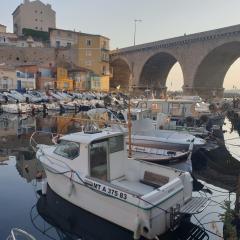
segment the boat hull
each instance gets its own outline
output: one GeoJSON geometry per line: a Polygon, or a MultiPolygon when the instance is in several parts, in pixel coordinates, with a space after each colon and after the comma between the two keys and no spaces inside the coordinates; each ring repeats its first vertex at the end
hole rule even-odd
{"type": "Polygon", "coordinates": [[[179,200],[182,196],[182,191],[177,192],[172,198],[168,199],[155,207],[148,209],[143,209],[140,207],[119,199],[101,194],[97,191],[77,182],[72,182],[69,177],[61,174],[56,174],[44,167],[45,168],[49,186],[53,191],[66,200],[77,206],[111,222],[131,231],[134,233],[138,230],[140,221],[141,225],[140,234],[148,239],[152,239],[156,236],[164,233],[170,229],[170,213],[162,210],[163,209],[170,210],[170,206],[176,206],[179,200]]]}
{"type": "MultiPolygon", "coordinates": [[[[175,143],[153,140],[141,138],[132,138],[132,143],[130,143],[134,146],[144,147],[153,148],[170,150],[177,151],[188,151],[189,147],[189,144],[179,143],[175,143]]],[[[200,148],[205,146],[205,144],[203,145],[194,145],[194,146],[193,150],[195,151],[199,149],[200,148]]],[[[128,144],[128,140],[126,140],[127,145],[128,144]]]]}

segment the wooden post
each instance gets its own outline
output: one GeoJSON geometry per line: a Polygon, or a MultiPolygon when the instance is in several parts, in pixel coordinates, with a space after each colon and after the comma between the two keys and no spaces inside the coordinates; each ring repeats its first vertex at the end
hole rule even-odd
{"type": "Polygon", "coordinates": [[[131,134],[132,136],[131,131],[131,126],[132,128],[131,119],[130,102],[130,97],[129,95],[128,108],[128,157],[131,158],[132,158],[132,145],[131,147],[132,143],[131,140],[131,134]]]}

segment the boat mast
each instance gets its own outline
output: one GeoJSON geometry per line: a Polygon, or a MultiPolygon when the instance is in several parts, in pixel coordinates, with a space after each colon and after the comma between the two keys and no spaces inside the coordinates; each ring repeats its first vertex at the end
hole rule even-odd
{"type": "Polygon", "coordinates": [[[132,149],[131,134],[131,126],[132,128],[131,119],[130,102],[130,96],[129,94],[128,109],[128,158],[132,158],[132,149]]]}

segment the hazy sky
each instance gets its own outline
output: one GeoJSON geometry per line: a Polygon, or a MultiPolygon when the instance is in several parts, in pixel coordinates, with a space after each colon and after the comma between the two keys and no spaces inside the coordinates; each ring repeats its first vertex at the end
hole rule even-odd
{"type": "MultiPolygon", "coordinates": [[[[104,35],[111,39],[111,48],[119,48],[133,45],[134,19],[142,19],[142,22],[137,24],[137,29],[136,44],[148,42],[187,34],[214,29],[237,24],[240,24],[240,0],[87,0],[41,0],[45,3],[50,3],[57,14],[57,27],[79,31],[104,35]]],[[[12,31],[12,13],[15,9],[22,1],[20,0],[12,0],[2,1],[0,19],[1,24],[7,25],[8,31],[12,31]]],[[[224,87],[231,88],[234,84],[240,88],[240,63],[234,65],[224,81],[224,87]]],[[[174,86],[181,85],[181,70],[175,67],[168,78],[174,81],[174,86]]]]}

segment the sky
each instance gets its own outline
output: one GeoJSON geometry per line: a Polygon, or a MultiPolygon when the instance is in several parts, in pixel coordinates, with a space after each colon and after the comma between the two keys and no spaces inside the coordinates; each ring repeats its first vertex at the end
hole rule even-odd
{"type": "MultiPolygon", "coordinates": [[[[137,23],[136,40],[136,44],[144,43],[183,35],[184,33],[189,34],[233,25],[240,24],[240,0],[87,0],[42,0],[42,2],[51,4],[56,13],[57,27],[60,28],[90,33],[99,34],[109,37],[111,40],[110,44],[112,49],[130,46],[133,45],[134,31],[134,19],[140,19],[143,21],[137,23]]],[[[12,13],[15,9],[23,0],[3,0],[1,5],[0,24],[6,25],[10,33],[12,30],[12,13]]],[[[237,61],[231,68],[224,81],[224,87],[231,89],[235,84],[240,90],[240,61],[237,61]]],[[[169,75],[167,83],[173,83],[174,87],[180,88],[182,84],[181,68],[176,64],[169,75]]]]}

